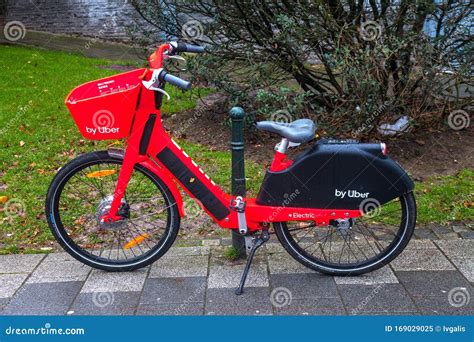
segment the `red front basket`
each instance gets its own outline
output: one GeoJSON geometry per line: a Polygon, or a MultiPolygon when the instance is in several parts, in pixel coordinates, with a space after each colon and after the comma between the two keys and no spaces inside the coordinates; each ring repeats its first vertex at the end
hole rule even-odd
{"type": "Polygon", "coordinates": [[[129,133],[138,99],[142,77],[147,69],[138,69],[132,71],[86,83],[73,89],[66,99],[66,104],[78,127],[82,135],[87,139],[95,140],[118,139],[127,137],[129,133]]]}

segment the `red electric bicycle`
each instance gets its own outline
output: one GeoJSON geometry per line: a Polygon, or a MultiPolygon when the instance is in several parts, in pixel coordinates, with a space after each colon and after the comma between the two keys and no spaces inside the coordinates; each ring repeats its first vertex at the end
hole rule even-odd
{"type": "Polygon", "coordinates": [[[413,233],[416,219],[416,205],[412,190],[414,185],[405,171],[387,156],[385,144],[321,139],[292,160],[287,158],[288,148],[314,140],[316,127],[312,120],[302,119],[287,123],[267,121],[257,123],[257,128],[280,135],[274,158],[256,198],[248,198],[227,194],[196,164],[164,130],[160,112],[167,82],[186,91],[192,87],[190,83],[166,72],[163,68],[163,62],[183,52],[202,53],[203,47],[173,41],[160,46],[149,58],[150,68],[136,70],[81,85],[68,94],[66,104],[84,138],[95,140],[127,138],[127,149],[91,152],[77,157],[61,168],[50,185],[46,201],[46,214],[49,225],[56,239],[67,252],[80,261],[93,267],[109,271],[130,271],[149,265],[165,254],[177,236],[181,217],[185,215],[183,200],[177,185],[198,202],[207,214],[222,228],[234,229],[245,236],[250,252],[238,292],[241,293],[254,253],[274,231],[287,252],[299,262],[314,270],[333,275],[356,275],[372,271],[386,265],[404,249],[413,233]]]}

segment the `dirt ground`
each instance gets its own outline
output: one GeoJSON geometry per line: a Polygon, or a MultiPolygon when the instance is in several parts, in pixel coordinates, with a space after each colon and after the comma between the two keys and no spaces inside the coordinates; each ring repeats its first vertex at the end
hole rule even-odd
{"type": "MultiPolygon", "coordinates": [[[[464,168],[474,169],[474,130],[472,126],[461,131],[455,131],[446,126],[424,131],[420,130],[413,131],[397,141],[391,140],[386,140],[389,155],[406,169],[416,181],[422,181],[428,177],[439,175],[452,175],[464,168]]],[[[196,120],[196,110],[179,113],[163,120],[166,128],[179,138],[183,138],[195,143],[206,145],[212,150],[229,151],[230,131],[229,125],[224,124],[228,119],[226,113],[217,113],[209,111],[201,111],[196,120]],[[183,131],[182,127],[190,127],[183,131]]],[[[267,166],[271,163],[274,145],[280,140],[276,135],[258,131],[250,126],[245,135],[245,157],[267,166]]],[[[296,154],[303,149],[312,145],[312,141],[292,151],[292,154],[296,154]]]]}

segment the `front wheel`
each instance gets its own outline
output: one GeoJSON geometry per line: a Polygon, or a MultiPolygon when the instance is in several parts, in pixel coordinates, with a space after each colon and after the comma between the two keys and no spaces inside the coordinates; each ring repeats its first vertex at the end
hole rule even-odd
{"type": "Polygon", "coordinates": [[[414,231],[416,219],[416,205],[413,193],[410,192],[367,213],[363,216],[354,219],[332,220],[328,226],[317,226],[312,222],[280,222],[274,223],[274,228],[279,240],[289,254],[300,263],[316,271],[337,276],[344,276],[357,275],[373,271],[382,267],[390,262],[401,253],[408,243],[414,231]]]}
{"type": "Polygon", "coordinates": [[[92,267],[109,271],[131,271],[149,265],[163,255],[171,246],[177,235],[180,223],[180,219],[175,199],[166,185],[151,171],[137,164],[132,175],[118,213],[123,219],[110,223],[104,223],[99,219],[107,213],[112,201],[115,188],[122,163],[122,159],[112,156],[106,151],[101,151],[84,154],[72,160],[62,168],[55,177],[49,188],[46,200],[46,214],[51,231],[61,246],[76,259],[92,267]]]}

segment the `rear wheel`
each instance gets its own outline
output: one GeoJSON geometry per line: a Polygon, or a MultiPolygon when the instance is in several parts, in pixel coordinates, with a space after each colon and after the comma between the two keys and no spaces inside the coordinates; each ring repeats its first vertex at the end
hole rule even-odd
{"type": "Polygon", "coordinates": [[[115,187],[123,159],[111,156],[105,151],[83,154],[65,165],[57,174],[50,186],[46,201],[46,212],[50,228],[56,239],[67,252],[80,261],[93,267],[109,271],[129,271],[146,266],[158,259],[170,248],[178,233],[180,219],[176,202],[167,186],[153,173],[140,165],[136,165],[125,193],[118,213],[123,219],[112,223],[101,223],[100,218],[107,213],[113,198],[115,187]]]}
{"type": "Polygon", "coordinates": [[[327,274],[340,276],[357,275],[373,271],[384,266],[394,259],[407,245],[413,233],[416,220],[416,207],[414,195],[410,192],[382,206],[375,209],[356,219],[332,220],[328,226],[317,226],[312,222],[280,222],[274,223],[274,228],[279,240],[290,255],[304,265],[314,270],[327,274]]]}

